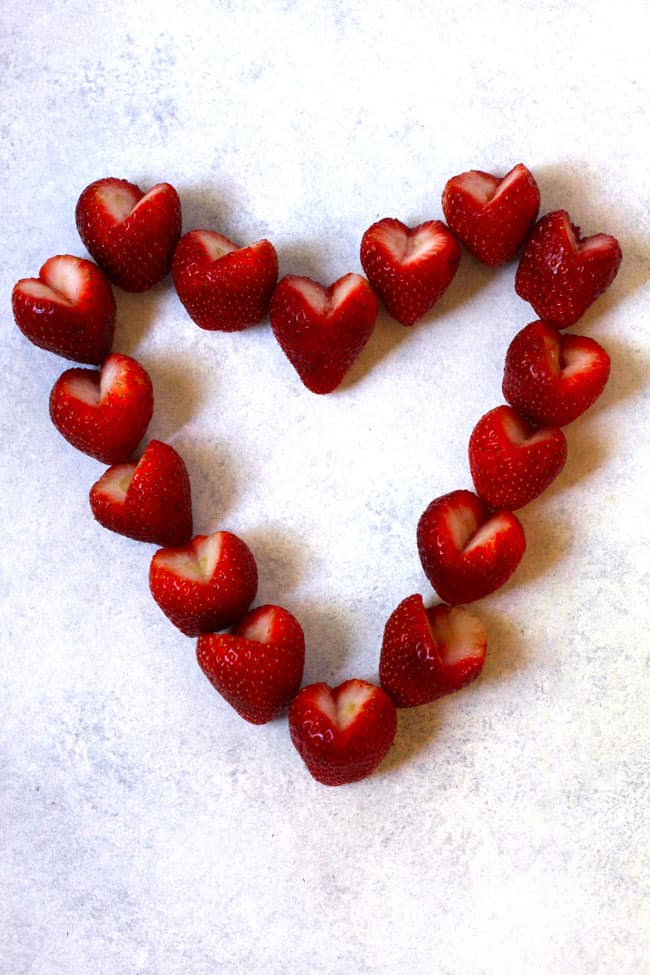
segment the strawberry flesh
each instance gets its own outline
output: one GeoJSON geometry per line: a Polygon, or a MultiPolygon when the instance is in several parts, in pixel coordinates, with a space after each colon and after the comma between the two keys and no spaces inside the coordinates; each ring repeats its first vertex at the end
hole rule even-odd
{"type": "Polygon", "coordinates": [[[506,263],[514,258],[525,240],[538,215],[540,200],[539,189],[530,171],[522,164],[518,164],[502,179],[485,172],[472,170],[456,176],[448,181],[442,195],[443,210],[450,229],[481,263],[494,266],[506,263]]]}
{"type": "Polygon", "coordinates": [[[301,626],[292,614],[279,606],[265,605],[250,612],[231,633],[200,635],[197,645],[197,660],[205,675],[222,697],[246,720],[254,724],[265,724],[287,707],[299,689],[303,672],[305,652],[305,641],[301,626]]]}
{"type": "Polygon", "coordinates": [[[405,598],[393,612],[386,623],[382,645],[379,670],[381,686],[388,692],[397,707],[415,707],[430,702],[465,686],[479,676],[485,660],[487,644],[485,630],[479,619],[464,607],[451,607],[441,604],[426,610],[422,597],[416,594],[405,598]]]}
{"type": "Polygon", "coordinates": [[[458,268],[462,252],[455,238],[442,221],[429,221],[412,228],[393,218],[385,218],[373,224],[363,235],[360,255],[361,263],[370,283],[391,315],[403,325],[410,326],[427,314],[449,286],[458,268]]]}
{"type": "Polygon", "coordinates": [[[389,695],[378,686],[353,678],[333,689],[321,682],[304,687],[292,701],[289,711],[289,728],[292,741],[313,777],[323,785],[336,786],[361,780],[371,774],[381,762],[390,748],[395,737],[397,720],[396,709],[389,695]]]}
{"type": "Polygon", "coordinates": [[[564,209],[546,214],[536,225],[523,251],[515,277],[515,289],[518,295],[532,305],[538,317],[562,329],[575,324],[590,306],[610,286],[618,271],[622,258],[620,246],[614,237],[604,234],[583,238],[564,209]]]}

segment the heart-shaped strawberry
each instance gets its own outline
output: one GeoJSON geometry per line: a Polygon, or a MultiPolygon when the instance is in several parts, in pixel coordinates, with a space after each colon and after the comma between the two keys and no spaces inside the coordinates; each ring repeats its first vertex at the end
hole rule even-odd
{"type": "Polygon", "coordinates": [[[258,574],[254,556],[244,541],[228,531],[218,531],[208,536],[198,535],[186,546],[162,548],[155,553],[151,562],[149,577],[151,593],[164,614],[186,635],[194,637],[224,629],[241,621],[247,612],[257,592],[258,574]]]}
{"type": "Polygon", "coordinates": [[[424,572],[442,600],[453,605],[475,601],[500,588],[511,576],[523,556],[526,544],[523,528],[515,515],[508,511],[492,512],[486,503],[470,491],[457,490],[432,501],[419,520],[417,531],[418,549],[424,572]]]}
{"type": "Polygon", "coordinates": [[[442,603],[426,610],[421,595],[415,594],[404,599],[393,612],[386,623],[382,644],[379,672],[381,685],[390,695],[397,707],[413,707],[426,703],[464,687],[480,675],[485,660],[487,645],[486,633],[481,621],[464,607],[450,607],[442,603]]]}
{"type": "Polygon", "coordinates": [[[89,501],[95,518],[107,529],[137,540],[154,543],[160,546],[181,546],[192,539],[192,512],[190,479],[183,459],[171,446],[152,439],[140,460],[111,466],[91,488],[89,501]]]}
{"type": "Polygon", "coordinates": [[[136,185],[125,180],[110,177],[95,181],[83,190],[76,207],[76,225],[82,240],[89,252],[113,283],[130,292],[140,292],[148,289],[158,282],[170,271],[174,250],[181,234],[181,204],[176,190],[168,183],[158,184],[145,193],[136,185]]]}
{"type": "Polygon", "coordinates": [[[479,260],[488,265],[500,265],[513,259],[525,240],[538,214],[540,199],[539,189],[530,171],[522,164],[518,164],[502,179],[485,172],[472,170],[456,176],[448,181],[442,195],[443,210],[450,229],[479,260]]]}
{"type": "Polygon", "coordinates": [[[100,365],[110,352],[114,334],[116,307],[112,289],[104,274],[94,263],[71,255],[57,255],[47,260],[40,269],[38,278],[20,279],[13,288],[12,305],[16,323],[25,336],[36,345],[73,361],[100,365]]]}
{"type": "Polygon", "coordinates": [[[287,707],[299,689],[303,672],[305,652],[305,641],[302,628],[293,615],[279,606],[266,605],[251,611],[231,633],[201,635],[197,643],[197,659],[201,668],[214,687],[243,718],[254,724],[265,724],[287,707]]]}
{"type": "Polygon", "coordinates": [[[537,425],[563,426],[573,421],[591,406],[603,391],[610,375],[610,356],[596,341],[588,337],[561,333],[552,325],[540,320],[529,324],[514,337],[507,351],[502,389],[505,399],[520,413],[537,425]]]}
{"type": "Polygon", "coordinates": [[[202,328],[210,330],[237,331],[259,323],[267,316],[271,298],[278,276],[278,259],[273,245],[265,239],[241,248],[222,235],[209,230],[194,230],[182,237],[175,250],[172,267],[173,280],[179,297],[192,320],[202,328]]]}
{"type": "Polygon", "coordinates": [[[363,235],[360,255],[361,263],[370,283],[391,315],[403,325],[411,326],[429,311],[449,286],[458,268],[461,252],[457,241],[442,221],[429,221],[412,228],[392,217],[375,222],[363,235]]]}
{"type": "Polygon", "coordinates": [[[562,470],[567,456],[566,438],[558,427],[534,428],[510,406],[502,405],[491,410],[480,419],[471,434],[468,451],[471,474],[477,494],[493,508],[515,510],[525,505],[541,494],[562,470]]]}
{"type": "Polygon", "coordinates": [[[562,328],[575,324],[588,308],[610,286],[618,271],[622,257],[620,246],[614,237],[603,233],[583,238],[578,227],[572,224],[569,214],[563,209],[546,214],[536,225],[523,251],[515,277],[515,289],[518,295],[532,305],[538,317],[562,328]]]}
{"type": "Polygon", "coordinates": [[[289,728],[292,741],[313,777],[322,784],[333,786],[354,782],[364,778],[374,771],[386,755],[395,737],[397,719],[395,706],[387,693],[378,686],[353,678],[333,689],[321,682],[304,687],[294,699],[289,710],[289,728]]]}
{"type": "Polygon", "coordinates": [[[150,378],[142,366],[133,358],[115,353],[108,356],[99,371],[73,367],[62,374],[51,389],[49,408],[52,421],[63,437],[78,449],[107,464],[118,464],[129,460],[145,433],[153,413],[153,391],[150,378]]]}
{"type": "Polygon", "coordinates": [[[273,295],[270,310],[270,323],[276,338],[306,387],[315,393],[324,394],[330,392],[338,386],[367,342],[372,332],[378,312],[378,301],[365,278],[357,274],[348,273],[327,288],[307,277],[287,276],[280,281],[273,295]]]}

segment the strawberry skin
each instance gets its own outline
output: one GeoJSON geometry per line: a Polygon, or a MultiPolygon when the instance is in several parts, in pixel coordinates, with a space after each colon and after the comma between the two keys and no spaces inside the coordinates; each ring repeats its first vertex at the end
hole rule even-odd
{"type": "Polygon", "coordinates": [[[379,673],[381,685],[399,708],[419,706],[464,687],[479,676],[484,664],[487,646],[485,630],[479,619],[463,607],[452,607],[442,604],[426,609],[421,595],[415,594],[404,599],[393,612],[386,623],[381,650],[379,673]]]}
{"type": "Polygon", "coordinates": [[[197,644],[197,660],[203,672],[221,696],[246,720],[254,724],[265,724],[287,707],[300,688],[305,660],[305,642],[303,630],[293,615],[279,606],[265,605],[250,612],[231,633],[200,635],[197,644]]]}
{"type": "Polygon", "coordinates": [[[610,357],[602,347],[591,338],[570,334],[562,334],[552,325],[540,320],[529,324],[514,337],[507,351],[502,388],[505,399],[522,415],[538,426],[563,426],[573,421],[589,408],[601,394],[608,380],[610,372],[610,357]]]}
{"type": "Polygon", "coordinates": [[[442,207],[450,229],[477,259],[485,264],[494,266],[506,263],[515,257],[534,223],[539,210],[540,194],[533,176],[523,164],[518,164],[502,179],[485,172],[472,170],[456,176],[448,181],[442,194],[442,207]]]}
{"type": "Polygon", "coordinates": [[[395,706],[386,692],[377,686],[361,680],[347,681],[333,689],[321,682],[304,687],[292,702],[289,711],[289,728],[292,741],[313,777],[323,785],[336,786],[357,781],[371,774],[385,757],[395,737],[397,719],[395,706]]]}
{"type": "Polygon", "coordinates": [[[230,532],[218,531],[208,536],[198,535],[188,545],[161,549],[154,554],[150,567],[149,579],[152,596],[165,615],[187,636],[194,637],[224,629],[237,623],[245,616],[257,592],[258,574],[254,556],[245,542],[230,532]]]}
{"type": "Polygon", "coordinates": [[[133,539],[163,546],[178,546],[188,543],[192,537],[192,512],[190,479],[183,459],[171,446],[152,439],[140,460],[111,466],[91,488],[89,498],[93,515],[103,527],[133,539]]]}
{"type": "Polygon", "coordinates": [[[515,515],[508,511],[492,512],[486,503],[470,491],[457,490],[432,501],[419,520],[417,531],[418,550],[424,571],[433,587],[444,602],[455,605],[479,599],[498,589],[509,579],[523,556],[526,544],[523,528],[515,515]]]}
{"type": "Polygon", "coordinates": [[[304,385],[314,393],[323,394],[329,393],[337,387],[360,353],[371,335],[378,312],[378,300],[365,278],[349,272],[327,288],[307,277],[287,276],[280,281],[273,295],[270,308],[270,323],[275,336],[284,352],[298,373],[304,385]]]}
{"type": "Polygon", "coordinates": [[[558,427],[534,428],[510,406],[502,405],[491,410],[480,419],[472,432],[469,443],[469,464],[476,492],[491,508],[515,510],[522,507],[540,495],[563,469],[567,455],[566,437],[558,427]]]}
{"type": "Polygon", "coordinates": [[[532,305],[538,317],[561,328],[575,324],[588,308],[609,286],[617,274],[622,258],[620,246],[614,237],[604,234],[598,234],[585,238],[580,237],[580,228],[573,225],[566,210],[558,210],[547,214],[537,223],[523,251],[515,277],[515,289],[518,295],[532,305]]]}
{"type": "Polygon", "coordinates": [[[273,244],[264,239],[242,249],[221,234],[206,230],[194,230],[182,237],[175,250],[172,267],[172,275],[177,293],[188,314],[199,327],[209,330],[238,331],[261,322],[268,314],[271,297],[278,279],[278,260],[273,244]]]}
{"type": "Polygon", "coordinates": [[[138,186],[125,180],[110,177],[94,181],[82,191],[76,207],[76,225],[82,241],[94,259],[113,283],[130,292],[139,292],[149,289],[170,272],[174,250],[181,234],[181,204],[176,190],[168,183],[157,184],[145,194],[138,186]]]}
{"type": "Polygon", "coordinates": [[[115,353],[108,356],[99,371],[73,367],[62,374],[52,388],[49,405],[51,419],[61,435],[79,450],[107,464],[116,464],[128,461],[145,433],[153,413],[153,391],[150,378],[142,366],[133,358],[115,353]]]}
{"type": "Polygon", "coordinates": [[[411,326],[431,309],[448,287],[457,271],[461,256],[461,250],[454,236],[441,221],[428,221],[411,229],[395,218],[385,218],[375,223],[364,233],[361,243],[360,259],[367,278],[392,317],[405,326],[411,326]]]}
{"type": "Polygon", "coordinates": [[[100,365],[110,352],[114,334],[116,306],[111,286],[102,271],[92,262],[70,255],[57,255],[47,260],[40,269],[38,278],[24,278],[17,282],[12,291],[12,307],[16,323],[24,335],[35,345],[73,361],[100,365]]]}

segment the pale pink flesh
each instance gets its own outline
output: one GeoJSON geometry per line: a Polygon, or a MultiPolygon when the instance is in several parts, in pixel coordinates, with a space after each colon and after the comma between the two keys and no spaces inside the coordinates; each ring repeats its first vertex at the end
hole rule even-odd
{"type": "Polygon", "coordinates": [[[179,550],[162,550],[156,557],[158,566],[166,569],[176,575],[191,581],[207,584],[212,578],[220,559],[223,542],[223,532],[217,532],[199,541],[196,541],[186,548],[179,550]]]}
{"type": "Polygon", "coordinates": [[[224,236],[216,232],[212,231],[196,230],[193,235],[197,241],[201,244],[210,261],[215,261],[229,253],[239,249],[234,243],[224,236]]]}
{"type": "Polygon", "coordinates": [[[137,465],[134,461],[127,463],[115,465],[107,470],[95,485],[95,491],[110,502],[117,504],[123,504],[137,465]]]}
{"type": "Polygon", "coordinates": [[[447,512],[445,520],[455,545],[459,551],[465,548],[468,542],[474,537],[480,526],[472,510],[464,506],[457,508],[452,508],[447,512]]]}
{"type": "Polygon", "coordinates": [[[376,232],[376,236],[386,247],[395,260],[403,265],[416,264],[420,259],[436,254],[448,244],[449,238],[444,231],[430,227],[421,227],[412,232],[393,225],[382,225],[376,232]]]}
{"type": "Polygon", "coordinates": [[[567,214],[562,214],[562,220],[567,239],[575,252],[584,255],[599,251],[604,254],[608,254],[612,251],[618,249],[618,244],[615,238],[609,235],[601,233],[584,238],[580,240],[575,231],[567,214]]]}
{"type": "Polygon", "coordinates": [[[547,428],[543,428],[536,430],[529,434],[527,426],[523,420],[517,416],[515,412],[505,412],[501,413],[503,429],[508,439],[516,447],[531,446],[552,438],[552,432],[547,428]]]}
{"type": "Polygon", "coordinates": [[[325,317],[333,313],[360,284],[365,287],[365,279],[358,274],[350,273],[338,280],[333,287],[331,293],[319,283],[306,278],[297,278],[291,281],[292,288],[302,295],[314,312],[325,317]]]}
{"type": "Polygon", "coordinates": [[[256,641],[267,645],[271,640],[271,635],[276,613],[275,607],[268,607],[265,611],[261,612],[256,618],[249,623],[239,628],[239,635],[247,639],[256,641]]]}
{"type": "Polygon", "coordinates": [[[77,304],[82,295],[87,276],[79,259],[70,255],[60,255],[47,261],[41,270],[41,280],[35,279],[27,279],[21,282],[20,289],[24,294],[37,299],[45,299],[71,306],[77,304]]]}
{"type": "Polygon", "coordinates": [[[473,171],[462,174],[454,180],[455,186],[463,190],[480,204],[486,205],[501,197],[519,179],[524,168],[521,164],[518,164],[501,180],[494,176],[473,171]]]}
{"type": "Polygon", "coordinates": [[[108,183],[97,188],[97,197],[100,203],[117,224],[123,222],[131,213],[138,202],[142,202],[159,188],[155,187],[146,196],[140,197],[138,191],[123,184],[108,183]]]}
{"type": "Polygon", "coordinates": [[[126,367],[121,358],[116,355],[110,355],[106,360],[99,374],[88,371],[84,371],[82,375],[73,376],[66,381],[66,389],[68,394],[91,406],[98,406],[105,398],[119,380],[126,367]]]}
{"type": "Polygon", "coordinates": [[[563,355],[564,365],[562,369],[562,379],[569,379],[584,372],[588,372],[593,367],[596,357],[591,350],[586,349],[573,346],[563,348],[563,355]]]}
{"type": "Polygon", "coordinates": [[[485,522],[471,539],[464,547],[465,554],[492,541],[497,535],[503,531],[507,531],[510,526],[511,520],[510,516],[506,513],[501,513],[494,516],[485,522]]]}
{"type": "Polygon", "coordinates": [[[376,688],[372,685],[360,681],[354,680],[349,682],[347,687],[335,698],[329,688],[322,688],[318,694],[315,703],[317,708],[324,713],[338,730],[343,731],[353,723],[359,712],[376,692],[376,688]]]}
{"type": "Polygon", "coordinates": [[[479,618],[464,607],[450,607],[443,605],[435,607],[429,617],[429,625],[444,664],[450,666],[461,661],[484,656],[487,641],[484,627],[479,618]]]}

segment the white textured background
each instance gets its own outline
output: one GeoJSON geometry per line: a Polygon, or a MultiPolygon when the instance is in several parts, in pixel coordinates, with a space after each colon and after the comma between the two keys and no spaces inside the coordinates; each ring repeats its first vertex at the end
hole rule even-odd
{"type": "MultiPolygon", "coordinates": [[[[641,975],[650,972],[648,825],[648,523],[648,236],[648,4],[599,2],[211,2],[4,2],[0,43],[2,238],[2,460],[0,950],[1,975],[147,975],[415,973],[447,975],[641,975]],[[565,206],[585,233],[608,231],[621,239],[625,263],[613,287],[576,327],[604,344],[613,358],[612,380],[596,408],[569,428],[569,464],[554,486],[521,514],[530,545],[511,584],[476,607],[489,627],[489,658],[481,681],[435,706],[401,713],[396,744],[378,774],[354,786],[330,791],[309,779],[290,743],[283,719],[261,729],[244,724],[214,693],[195,665],[193,645],[171,627],[147,594],[147,567],[153,548],[107,533],[91,520],[86,493],[103,468],[67,445],[50,424],[46,405],[52,383],[68,364],[29,345],[11,322],[10,287],[56,252],[84,253],[73,224],[76,199],[87,182],[111,174],[149,186],[168,179],[182,194],[185,230],[209,226],[245,243],[267,235],[278,247],[282,272],[307,273],[327,283],[358,266],[359,237],[371,221],[390,214],[411,222],[440,217],[440,193],[447,177],[471,167],[502,173],[521,160],[538,176],[544,210],[565,206]]],[[[431,596],[415,552],[416,520],[433,496],[470,485],[465,450],[478,416],[499,403],[503,356],[512,335],[535,315],[513,292],[513,269],[484,270],[465,254],[457,279],[429,319],[409,331],[384,318],[341,391],[323,399],[304,390],[265,325],[237,335],[205,334],[189,321],[167,281],[143,297],[118,293],[117,350],[136,355],[153,376],[157,410],[148,435],[170,440],[185,456],[193,479],[196,530],[234,529],[251,544],[262,574],[259,600],[282,602],[302,620],[309,644],[305,679],[375,678],[383,624],[397,602],[415,590],[431,596]]]]}

